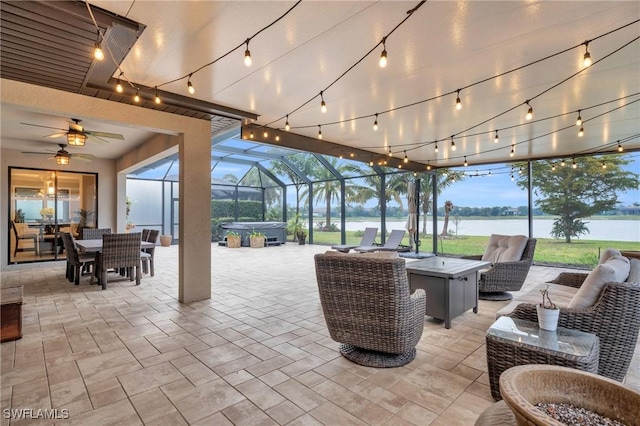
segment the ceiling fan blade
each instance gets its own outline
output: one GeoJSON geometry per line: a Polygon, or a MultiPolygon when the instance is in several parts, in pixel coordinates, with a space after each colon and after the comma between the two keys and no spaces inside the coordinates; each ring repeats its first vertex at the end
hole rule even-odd
{"type": "Polygon", "coordinates": [[[22,154],[28,154],[45,155],[50,155],[50,153],[41,152],[37,152],[23,151],[22,154]]]}
{"type": "Polygon", "coordinates": [[[69,128],[74,130],[78,132],[84,132],[84,130],[82,126],[76,123],[72,122],[68,122],[69,126],[69,128]]]}
{"type": "Polygon", "coordinates": [[[124,140],[124,136],[121,134],[110,133],[104,132],[100,132],[87,130],[83,132],[88,135],[100,137],[105,138],[109,138],[113,139],[124,140]]]}
{"type": "Polygon", "coordinates": [[[20,124],[37,127],[52,129],[63,131],[66,131],[67,129],[58,128],[54,127],[40,125],[28,123],[25,123],[21,122],[20,124]]]}
{"type": "Polygon", "coordinates": [[[66,133],[55,133],[53,134],[44,136],[42,137],[49,138],[57,138],[66,136],[66,133]]]}
{"type": "Polygon", "coordinates": [[[102,144],[107,144],[110,142],[106,140],[93,134],[88,134],[87,132],[87,136],[89,136],[90,140],[92,140],[102,144]]]}

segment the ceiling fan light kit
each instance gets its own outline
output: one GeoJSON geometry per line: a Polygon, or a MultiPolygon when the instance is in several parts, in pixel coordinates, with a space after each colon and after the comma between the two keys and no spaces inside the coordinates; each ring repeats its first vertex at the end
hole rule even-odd
{"type": "Polygon", "coordinates": [[[68,145],[75,146],[84,146],[86,142],[86,134],[70,129],[68,133],[67,134],[67,139],[68,145]]]}

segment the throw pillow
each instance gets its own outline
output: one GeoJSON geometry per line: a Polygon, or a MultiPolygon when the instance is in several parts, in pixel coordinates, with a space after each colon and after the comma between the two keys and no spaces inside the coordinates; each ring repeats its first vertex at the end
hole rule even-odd
{"type": "Polygon", "coordinates": [[[640,259],[630,259],[630,268],[629,275],[626,281],[627,282],[631,282],[640,283],[640,259]]]}
{"type": "Polygon", "coordinates": [[[615,256],[621,256],[621,252],[617,250],[612,248],[608,248],[603,252],[602,253],[599,260],[599,264],[603,264],[612,257],[615,256]]]}
{"type": "Polygon", "coordinates": [[[492,263],[518,261],[520,260],[524,251],[528,241],[528,237],[521,235],[512,236],[492,234],[490,238],[486,249],[481,259],[492,263]]]}
{"type": "Polygon", "coordinates": [[[576,308],[583,309],[592,306],[596,303],[605,285],[610,282],[623,282],[629,274],[629,260],[621,256],[613,256],[608,259],[605,263],[599,265],[591,271],[569,304],[568,308],[576,308]]]}

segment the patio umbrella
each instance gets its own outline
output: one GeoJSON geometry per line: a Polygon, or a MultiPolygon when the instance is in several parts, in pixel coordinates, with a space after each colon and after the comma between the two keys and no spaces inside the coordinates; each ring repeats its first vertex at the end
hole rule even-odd
{"type": "MultiPolygon", "coordinates": [[[[410,248],[413,249],[415,238],[417,234],[417,201],[415,195],[415,181],[409,181],[407,190],[408,209],[409,212],[405,226],[405,228],[409,233],[410,248]]],[[[416,252],[418,247],[416,245],[416,252]]]]}

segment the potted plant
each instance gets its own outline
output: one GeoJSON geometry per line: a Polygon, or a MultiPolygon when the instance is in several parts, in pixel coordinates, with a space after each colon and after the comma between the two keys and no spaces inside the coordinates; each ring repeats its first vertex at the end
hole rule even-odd
{"type": "Polygon", "coordinates": [[[241,246],[241,238],[240,234],[234,231],[229,231],[226,233],[226,237],[227,247],[230,248],[240,248],[241,246]]]}
{"type": "Polygon", "coordinates": [[[167,247],[171,246],[172,240],[172,235],[168,234],[166,234],[160,236],[160,242],[162,247],[167,247]]]}
{"type": "Polygon", "coordinates": [[[538,323],[540,329],[550,331],[556,331],[560,310],[555,303],[552,302],[549,295],[549,287],[547,284],[546,288],[540,290],[542,297],[542,303],[536,306],[537,311],[538,323]]]}
{"type": "Polygon", "coordinates": [[[293,237],[293,241],[298,241],[300,245],[304,245],[307,234],[307,227],[300,219],[298,215],[293,215],[295,216],[288,220],[286,229],[288,234],[291,234],[293,237]]]}
{"type": "Polygon", "coordinates": [[[82,239],[83,235],[83,229],[87,227],[90,219],[93,214],[93,211],[88,210],[84,209],[79,209],[76,213],[78,216],[78,224],[77,228],[78,236],[79,239],[82,239]]]}
{"type": "Polygon", "coordinates": [[[305,243],[306,238],[307,234],[307,229],[305,225],[301,222],[298,222],[295,229],[295,234],[297,239],[299,243],[299,245],[304,245],[305,243]]]}
{"type": "Polygon", "coordinates": [[[252,231],[248,236],[250,244],[250,247],[255,248],[260,248],[264,247],[265,243],[265,234],[262,233],[253,229],[252,230],[252,231]]]}
{"type": "Polygon", "coordinates": [[[22,210],[23,209],[17,209],[15,213],[15,217],[14,222],[17,223],[21,223],[25,222],[25,215],[22,210]]]}

